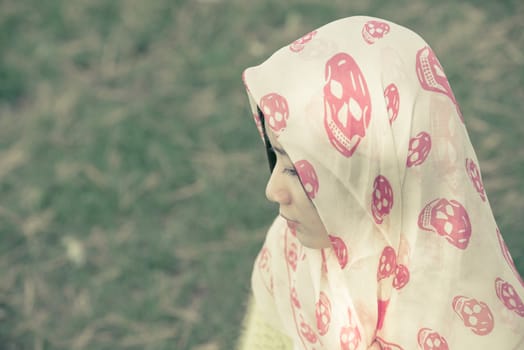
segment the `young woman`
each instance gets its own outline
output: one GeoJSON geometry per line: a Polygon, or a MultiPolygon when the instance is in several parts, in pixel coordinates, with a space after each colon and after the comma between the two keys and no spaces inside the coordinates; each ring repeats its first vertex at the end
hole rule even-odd
{"type": "Polygon", "coordinates": [[[462,114],[441,65],[431,48],[416,34],[405,28],[382,19],[359,16],[337,20],[309,33],[275,53],[261,65],[247,69],[243,76],[256,122],[266,147],[272,173],[266,189],[268,199],[279,204],[279,213],[256,260],[252,276],[253,298],[241,347],[247,349],[416,349],[431,350],[458,349],[524,349],[524,286],[495,222],[483,186],[477,159],[466,131],[462,114]]]}

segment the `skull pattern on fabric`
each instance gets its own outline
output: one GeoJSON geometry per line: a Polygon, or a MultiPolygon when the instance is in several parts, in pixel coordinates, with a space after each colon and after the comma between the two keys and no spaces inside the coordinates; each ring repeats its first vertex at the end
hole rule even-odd
{"type": "Polygon", "coordinates": [[[486,196],[479,169],[476,163],[472,160],[468,158],[466,158],[466,169],[470,179],[477,192],[478,192],[482,200],[482,201],[486,201],[486,196]]]}
{"type": "Polygon", "coordinates": [[[340,334],[340,348],[343,350],[355,350],[359,347],[361,340],[361,335],[358,326],[354,323],[352,313],[350,309],[348,309],[349,323],[341,329],[340,334]]]}
{"type": "Polygon", "coordinates": [[[441,236],[445,237],[448,242],[460,249],[466,249],[469,243],[470,237],[472,232],[470,220],[467,212],[463,206],[456,200],[450,200],[443,198],[437,198],[426,205],[419,214],[418,224],[420,228],[426,231],[434,232],[441,236]]]}
{"type": "Polygon", "coordinates": [[[264,284],[268,291],[273,295],[273,280],[271,272],[271,254],[268,248],[264,247],[260,252],[258,258],[257,267],[259,270],[264,284]]]}
{"type": "Polygon", "coordinates": [[[495,282],[495,288],[497,296],[507,309],[513,311],[521,317],[524,317],[524,304],[513,286],[509,283],[498,277],[495,282]]]}
{"type": "Polygon", "coordinates": [[[260,101],[259,105],[262,112],[263,112],[266,123],[275,133],[277,136],[285,129],[289,115],[288,103],[285,97],[280,95],[276,93],[271,93],[264,96],[260,101]]]}
{"type": "Polygon", "coordinates": [[[296,289],[294,286],[291,290],[290,297],[293,305],[297,308],[301,308],[301,305],[297,294],[296,289]]]}
{"type": "Polygon", "coordinates": [[[387,110],[390,124],[392,124],[396,119],[398,115],[400,106],[400,99],[399,92],[397,87],[393,82],[386,87],[384,91],[384,96],[386,103],[387,110]]]}
{"type": "Polygon", "coordinates": [[[448,344],[445,338],[435,331],[431,329],[427,328],[421,328],[418,333],[418,343],[421,349],[422,350],[449,350],[448,344]]]}
{"type": "Polygon", "coordinates": [[[305,321],[302,315],[300,315],[300,322],[299,326],[300,330],[300,333],[304,339],[306,339],[309,343],[313,344],[317,342],[318,338],[317,334],[315,332],[311,326],[307,323],[305,321]]]}
{"type": "Polygon", "coordinates": [[[319,189],[319,181],[316,173],[311,163],[306,160],[301,160],[293,164],[300,178],[302,184],[307,194],[310,199],[314,199],[319,189]]]}
{"type": "Polygon", "coordinates": [[[511,269],[521,284],[523,287],[524,285],[524,281],[517,270],[515,266],[515,264],[507,246],[498,228],[497,227],[496,232],[496,233],[498,240],[502,253],[502,254],[508,265],[511,269]]]}
{"type": "Polygon", "coordinates": [[[393,191],[391,186],[387,178],[382,175],[380,175],[375,178],[373,185],[372,202],[371,210],[372,208],[372,214],[376,223],[380,225],[383,221],[385,216],[389,214],[393,206],[393,191]]]}
{"type": "Polygon", "coordinates": [[[366,134],[366,130],[369,125],[371,114],[371,100],[364,75],[363,74],[353,57],[345,53],[338,53],[329,59],[326,64],[325,69],[324,103],[325,107],[324,120],[324,125],[331,143],[340,153],[346,157],[350,157],[355,151],[362,139],[366,134]]]}
{"type": "Polygon", "coordinates": [[[377,271],[377,282],[392,275],[395,273],[396,265],[396,254],[394,249],[390,246],[386,246],[383,250],[379,260],[379,263],[377,271]]]}
{"type": "Polygon", "coordinates": [[[404,350],[402,347],[397,344],[396,344],[389,342],[388,342],[380,337],[377,337],[376,340],[379,345],[381,350],[404,350]]]}
{"type": "Polygon", "coordinates": [[[437,57],[433,51],[429,46],[426,46],[419,50],[417,54],[416,70],[419,81],[422,87],[427,90],[443,94],[449,97],[455,105],[459,116],[463,123],[462,115],[459,108],[459,107],[444,71],[437,57]]]}
{"type": "Polygon", "coordinates": [[[395,271],[395,276],[393,280],[393,287],[398,290],[402,289],[409,281],[410,276],[408,268],[405,265],[401,264],[397,264],[395,271]]]}
{"type": "Polygon", "coordinates": [[[339,264],[342,269],[347,265],[349,257],[348,249],[346,245],[343,240],[339,237],[333,235],[329,235],[329,238],[331,242],[334,251],[337,257],[339,264]]]}
{"type": "Polygon", "coordinates": [[[496,224],[481,179],[478,162],[450,84],[439,61],[429,46],[419,35],[391,22],[364,16],[338,20],[310,32],[272,54],[265,62],[247,69],[244,78],[252,111],[261,110],[272,141],[274,129],[281,147],[286,153],[297,174],[287,173],[281,184],[293,190],[290,202],[279,203],[281,211],[297,222],[290,225],[281,217],[276,218],[263,243],[271,252],[267,271],[255,266],[252,280],[255,297],[266,320],[281,327],[297,349],[318,350],[329,349],[440,350],[476,348],[497,349],[516,348],[524,341],[523,288],[511,272],[522,282],[500,235],[495,239],[496,224]],[[329,239],[321,249],[306,248],[303,234],[311,224],[296,203],[297,194],[316,211],[329,239]],[[264,285],[264,272],[275,277],[264,285]]]}
{"type": "Polygon", "coordinates": [[[374,44],[378,40],[384,37],[390,31],[390,27],[388,23],[381,21],[372,20],[367,22],[366,22],[362,29],[362,36],[365,41],[369,44],[374,44]]]}
{"type": "Polygon", "coordinates": [[[293,242],[289,242],[287,249],[287,261],[290,267],[294,270],[296,270],[298,257],[298,250],[297,243],[293,242]]]}
{"type": "Polygon", "coordinates": [[[313,31],[306,34],[300,38],[291,43],[289,47],[291,51],[295,52],[299,52],[303,50],[306,44],[313,39],[313,38],[317,32],[318,31],[313,31]]]}
{"type": "Polygon", "coordinates": [[[317,323],[317,328],[320,335],[325,335],[329,329],[331,318],[331,302],[327,296],[324,292],[320,292],[319,299],[316,304],[316,311],[315,311],[317,323]]]}
{"type": "Polygon", "coordinates": [[[493,314],[487,304],[481,301],[465,296],[455,296],[452,303],[452,307],[455,312],[463,322],[465,326],[471,330],[474,333],[478,335],[487,335],[493,330],[494,322],[493,314]]]}
{"type": "Polygon", "coordinates": [[[410,140],[408,154],[406,164],[407,168],[408,167],[416,166],[421,164],[425,161],[429,154],[431,149],[431,139],[430,135],[426,132],[422,131],[410,140]]]}

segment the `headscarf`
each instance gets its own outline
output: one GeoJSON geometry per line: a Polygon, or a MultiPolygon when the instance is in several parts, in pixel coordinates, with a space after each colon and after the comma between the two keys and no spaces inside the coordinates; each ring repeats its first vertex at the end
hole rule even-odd
{"type": "Polygon", "coordinates": [[[297,349],[418,349],[429,350],[458,349],[524,349],[524,286],[496,224],[483,186],[477,158],[471,144],[459,106],[437,57],[425,41],[411,30],[383,19],[357,16],[337,20],[315,30],[277,51],[261,65],[246,69],[243,76],[255,120],[260,129],[259,107],[266,126],[272,130],[294,164],[304,188],[313,189],[307,192],[329,234],[331,248],[311,249],[302,245],[284,219],[277,217],[270,229],[254,266],[252,284],[257,306],[267,321],[289,336],[297,349]]]}

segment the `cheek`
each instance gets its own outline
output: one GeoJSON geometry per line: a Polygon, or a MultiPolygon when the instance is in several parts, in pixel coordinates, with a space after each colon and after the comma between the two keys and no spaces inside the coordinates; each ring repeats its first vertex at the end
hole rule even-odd
{"type": "Polygon", "coordinates": [[[317,231],[321,229],[325,231],[324,226],[319,216],[316,208],[313,203],[308,196],[302,185],[298,179],[298,177],[295,178],[296,182],[293,183],[292,196],[292,200],[296,211],[299,216],[302,220],[301,221],[313,230],[317,231]]]}
{"type": "Polygon", "coordinates": [[[306,192],[303,187],[298,178],[299,177],[296,177],[293,186],[293,191],[292,189],[293,197],[294,201],[298,209],[302,211],[310,211],[312,206],[314,209],[314,207],[306,192]]]}
{"type": "Polygon", "coordinates": [[[297,208],[300,212],[301,215],[308,224],[309,225],[316,230],[324,227],[321,221],[316,208],[312,202],[303,191],[300,197],[300,202],[297,201],[297,208]]]}

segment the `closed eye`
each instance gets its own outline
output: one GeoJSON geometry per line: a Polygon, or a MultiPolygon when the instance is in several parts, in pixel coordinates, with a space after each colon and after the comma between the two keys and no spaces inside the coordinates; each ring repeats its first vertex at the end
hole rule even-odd
{"type": "Polygon", "coordinates": [[[282,171],[286,174],[293,176],[297,176],[298,174],[296,170],[297,169],[291,168],[286,168],[282,171]]]}

